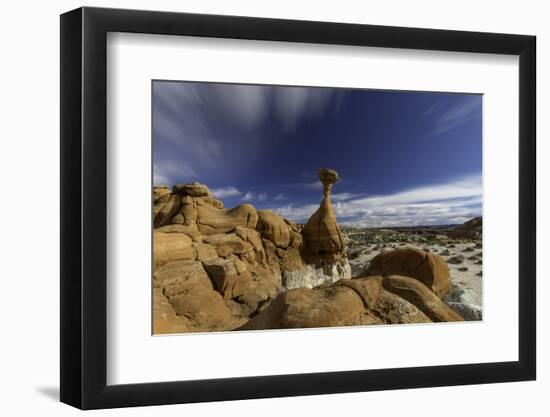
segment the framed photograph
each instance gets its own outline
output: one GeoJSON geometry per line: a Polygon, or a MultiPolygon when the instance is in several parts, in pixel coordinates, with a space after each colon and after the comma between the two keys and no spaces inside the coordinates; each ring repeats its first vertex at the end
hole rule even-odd
{"type": "Polygon", "coordinates": [[[84,7],[61,15],[61,401],[82,409],[151,405],[532,380],[536,377],[535,36],[224,16],[93,8],[84,7]]]}

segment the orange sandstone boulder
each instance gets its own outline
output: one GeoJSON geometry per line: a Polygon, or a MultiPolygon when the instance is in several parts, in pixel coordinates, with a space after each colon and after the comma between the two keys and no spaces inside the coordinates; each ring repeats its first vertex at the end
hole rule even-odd
{"type": "Polygon", "coordinates": [[[155,228],[157,228],[171,223],[174,216],[176,216],[181,206],[182,196],[175,194],[166,194],[159,197],[155,202],[153,209],[153,223],[155,228]]]}
{"type": "Polygon", "coordinates": [[[381,289],[376,305],[371,310],[373,314],[380,318],[384,324],[400,324],[423,323],[432,323],[431,319],[413,304],[402,298],[388,291],[381,289]]]}
{"type": "Polygon", "coordinates": [[[291,230],[288,224],[277,214],[270,210],[258,210],[258,221],[256,229],[263,238],[267,239],[275,244],[275,246],[282,248],[287,248],[290,242],[290,234],[291,230]]]}
{"type": "Polygon", "coordinates": [[[189,319],[183,316],[178,316],[173,309],[172,305],[169,303],[167,298],[162,294],[162,290],[159,288],[153,288],[153,334],[180,333],[188,332],[193,330],[193,324],[189,319]]]}
{"type": "Polygon", "coordinates": [[[380,275],[384,276],[393,275],[401,275],[414,278],[423,283],[441,299],[449,292],[451,286],[451,282],[449,269],[444,259],[439,255],[426,252],[420,249],[411,247],[406,247],[384,252],[372,259],[368,267],[363,275],[367,276],[372,275],[380,275]]]}
{"type": "Polygon", "coordinates": [[[463,321],[462,317],[454,311],[424,285],[416,279],[402,276],[388,276],[383,279],[382,284],[384,289],[398,296],[412,304],[420,310],[434,322],[442,322],[463,321]]]}
{"type": "Polygon", "coordinates": [[[292,289],[280,294],[264,311],[252,319],[240,329],[246,330],[259,329],[302,328],[327,327],[348,325],[357,319],[364,311],[363,303],[360,297],[350,288],[340,286],[316,289],[308,289],[302,288],[292,289]]]}
{"type": "Polygon", "coordinates": [[[196,257],[196,249],[191,246],[192,240],[188,235],[180,233],[166,233],[154,232],[153,237],[153,247],[154,263],[155,267],[159,266],[168,262],[180,260],[194,260],[196,257]]]}
{"type": "MultiPolygon", "coordinates": [[[[209,278],[200,261],[177,261],[168,263],[156,268],[154,275],[154,287],[156,291],[161,293],[170,305],[174,313],[178,318],[175,322],[178,328],[183,320],[188,324],[187,331],[222,330],[227,330],[233,327],[231,323],[232,314],[219,292],[215,291],[209,278]]],[[[163,299],[153,298],[154,303],[159,302],[159,312],[165,315],[158,315],[162,322],[169,319],[169,310],[166,306],[163,299]]],[[[163,326],[168,325],[164,322],[163,326]]]]}
{"type": "Polygon", "coordinates": [[[253,250],[253,246],[249,243],[244,241],[239,237],[236,234],[230,233],[228,234],[217,234],[211,235],[204,237],[203,242],[213,246],[217,248],[222,247],[228,248],[228,255],[232,253],[239,254],[244,254],[253,250]]]}

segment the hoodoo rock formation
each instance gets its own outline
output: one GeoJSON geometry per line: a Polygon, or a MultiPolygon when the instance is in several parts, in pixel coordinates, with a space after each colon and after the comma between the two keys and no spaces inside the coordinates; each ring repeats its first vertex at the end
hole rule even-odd
{"type": "Polygon", "coordinates": [[[416,250],[385,253],[373,261],[371,269],[364,277],[352,279],[346,252],[346,240],[337,222],[331,200],[331,191],[339,175],[334,170],[320,169],[319,176],[324,188],[324,196],[319,208],[302,227],[269,210],[258,210],[248,203],[229,209],[214,197],[207,186],[199,183],[181,184],[171,187],[153,187],[153,253],[154,257],[153,302],[154,333],[173,333],[251,329],[443,321],[458,321],[463,319],[440,300],[450,287],[448,270],[444,261],[439,256],[416,250]]]}
{"type": "Polygon", "coordinates": [[[318,209],[309,219],[303,228],[302,233],[304,237],[304,243],[303,254],[305,259],[310,263],[321,265],[333,262],[342,258],[345,254],[345,243],[343,235],[337,223],[331,200],[331,192],[333,184],[337,182],[339,178],[336,171],[322,168],[318,174],[323,187],[323,199],[318,209]]]}
{"type": "Polygon", "coordinates": [[[339,178],[338,173],[332,169],[321,168],[318,173],[321,182],[323,186],[323,199],[317,211],[311,216],[302,229],[303,243],[301,250],[301,255],[308,268],[300,273],[287,274],[285,282],[287,288],[307,287],[312,288],[319,285],[335,282],[341,279],[351,279],[351,268],[346,256],[346,243],[345,238],[340,229],[332,206],[331,195],[332,188],[339,178]]]}

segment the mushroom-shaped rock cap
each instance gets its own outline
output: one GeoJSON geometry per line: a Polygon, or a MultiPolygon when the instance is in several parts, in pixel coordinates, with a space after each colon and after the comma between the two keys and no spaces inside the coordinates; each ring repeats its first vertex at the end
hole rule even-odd
{"type": "Polygon", "coordinates": [[[324,194],[325,197],[329,196],[331,192],[333,184],[339,180],[339,174],[334,170],[326,168],[319,168],[318,175],[321,182],[323,184],[324,194]]]}
{"type": "Polygon", "coordinates": [[[326,168],[320,168],[318,172],[318,175],[322,183],[328,183],[333,184],[339,180],[339,176],[338,174],[335,170],[326,168]]]}
{"type": "Polygon", "coordinates": [[[211,197],[211,192],[207,186],[203,184],[196,182],[185,184],[178,184],[173,187],[173,193],[181,195],[188,195],[194,197],[211,197]]]}

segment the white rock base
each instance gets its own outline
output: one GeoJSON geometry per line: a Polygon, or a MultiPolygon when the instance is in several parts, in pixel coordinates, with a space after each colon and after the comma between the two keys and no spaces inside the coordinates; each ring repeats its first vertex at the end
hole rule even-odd
{"type": "Polygon", "coordinates": [[[287,289],[300,288],[314,288],[319,286],[336,282],[342,279],[351,279],[351,267],[347,260],[339,261],[319,267],[312,265],[307,265],[302,271],[284,272],[282,275],[283,286],[287,289]]]}

